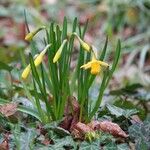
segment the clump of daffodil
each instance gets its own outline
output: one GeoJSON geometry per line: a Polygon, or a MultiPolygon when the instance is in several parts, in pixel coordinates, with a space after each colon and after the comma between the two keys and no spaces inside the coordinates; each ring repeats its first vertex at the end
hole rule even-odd
{"type": "MultiPolygon", "coordinates": [[[[41,63],[46,52],[51,45],[49,45],[51,44],[47,45],[43,51],[39,54],[38,54],[33,58],[35,58],[34,61],[35,67],[39,66],[41,63]]],[[[31,68],[30,64],[23,70],[25,71],[23,71],[21,76],[24,81],[28,76],[31,70],[31,68]]]]}
{"type": "Polygon", "coordinates": [[[96,75],[100,73],[102,68],[105,67],[106,68],[110,66],[106,63],[102,61],[96,59],[95,53],[94,55],[93,53],[93,57],[91,61],[81,66],[80,68],[82,68],[86,70],[87,69],[91,69],[90,73],[91,71],[91,74],[96,75]]]}
{"type": "Polygon", "coordinates": [[[67,40],[65,40],[67,39],[63,40],[63,42],[60,47],[57,51],[53,59],[53,63],[56,63],[60,57],[64,46],[66,44],[67,40]]]}
{"type": "Polygon", "coordinates": [[[93,48],[92,47],[82,40],[77,34],[77,33],[74,32],[73,34],[77,37],[81,45],[86,51],[91,52],[89,51],[93,48]]]}
{"type": "Polygon", "coordinates": [[[100,137],[99,136],[95,131],[89,131],[91,132],[87,132],[85,135],[85,140],[89,140],[87,141],[91,142],[96,139],[100,137]]]}
{"type": "Polygon", "coordinates": [[[41,27],[40,27],[36,29],[32,32],[28,33],[25,37],[25,40],[30,41],[31,41],[34,36],[40,31],[46,28],[47,27],[43,26],[41,27]]]}

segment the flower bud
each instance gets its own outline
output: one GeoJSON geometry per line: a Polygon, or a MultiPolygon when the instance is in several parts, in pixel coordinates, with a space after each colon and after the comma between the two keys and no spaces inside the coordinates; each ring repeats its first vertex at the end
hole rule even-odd
{"type": "Polygon", "coordinates": [[[91,46],[89,45],[80,38],[77,34],[78,33],[73,33],[78,39],[81,45],[85,50],[89,52],[91,50],[91,46]]]}
{"type": "Polygon", "coordinates": [[[22,73],[21,78],[24,80],[27,78],[29,74],[31,69],[30,65],[28,65],[24,70],[22,73]]]}
{"type": "Polygon", "coordinates": [[[64,46],[66,44],[67,40],[65,39],[58,50],[57,51],[53,59],[53,63],[56,63],[60,57],[64,46]]]}
{"type": "Polygon", "coordinates": [[[43,26],[38,28],[34,31],[29,33],[25,36],[25,40],[27,41],[31,41],[34,36],[41,30],[46,28],[47,27],[43,26]]]}
{"type": "MultiPolygon", "coordinates": [[[[43,51],[39,54],[35,55],[34,58],[34,60],[35,58],[34,63],[36,67],[41,64],[41,63],[46,52],[51,45],[49,45],[51,44],[47,45],[43,51]]],[[[31,70],[31,68],[30,63],[24,70],[22,73],[21,78],[24,80],[27,78],[31,70]]]]}
{"type": "Polygon", "coordinates": [[[51,44],[47,45],[43,51],[38,55],[34,61],[34,63],[36,67],[41,64],[41,63],[46,52],[51,45],[49,45],[51,44]]]}

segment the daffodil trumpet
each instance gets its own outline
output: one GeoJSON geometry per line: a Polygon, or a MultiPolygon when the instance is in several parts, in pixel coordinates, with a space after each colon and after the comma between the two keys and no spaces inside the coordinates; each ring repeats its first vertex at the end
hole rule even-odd
{"type": "Polygon", "coordinates": [[[92,48],[90,45],[85,42],[78,36],[76,32],[74,32],[73,35],[75,35],[78,39],[81,45],[86,51],[90,52],[92,48]]]}
{"type": "Polygon", "coordinates": [[[53,63],[56,63],[59,59],[61,56],[61,54],[65,44],[66,44],[67,40],[68,39],[65,39],[58,50],[57,51],[53,59],[53,63]]]}
{"type": "Polygon", "coordinates": [[[110,66],[108,64],[102,61],[98,60],[97,60],[94,56],[91,61],[81,66],[80,68],[82,68],[86,70],[87,69],[92,69],[90,70],[91,74],[96,75],[100,73],[102,69],[102,67],[108,68],[110,66]]]}
{"type": "MultiPolygon", "coordinates": [[[[43,51],[39,54],[38,54],[34,57],[34,61],[35,67],[39,66],[41,63],[44,57],[44,56],[48,49],[51,45],[50,43],[49,45],[47,45],[43,51]]],[[[31,70],[31,68],[30,63],[23,71],[21,76],[24,81],[28,76],[31,70]]]]}
{"type": "Polygon", "coordinates": [[[42,26],[36,29],[32,32],[28,33],[25,37],[26,42],[27,41],[31,41],[34,36],[40,31],[46,28],[45,26],[42,26]]]}

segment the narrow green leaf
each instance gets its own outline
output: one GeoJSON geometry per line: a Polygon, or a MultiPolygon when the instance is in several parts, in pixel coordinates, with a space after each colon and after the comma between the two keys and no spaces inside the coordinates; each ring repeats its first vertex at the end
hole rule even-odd
{"type": "Polygon", "coordinates": [[[10,72],[10,71],[14,68],[0,61],[0,70],[6,70],[10,72]]]}
{"type": "Polygon", "coordinates": [[[97,100],[93,109],[92,112],[90,112],[89,116],[88,121],[90,121],[97,111],[100,106],[103,96],[104,90],[105,90],[105,86],[107,79],[108,75],[108,71],[107,69],[104,73],[102,82],[100,86],[99,94],[97,100]]]}
{"type": "Polygon", "coordinates": [[[62,36],[62,41],[67,38],[67,19],[68,18],[64,17],[63,25],[62,36]]]}
{"type": "Polygon", "coordinates": [[[99,60],[103,61],[106,53],[108,41],[108,37],[107,35],[106,40],[104,46],[104,47],[100,56],[99,60]]]}
{"type": "Polygon", "coordinates": [[[44,112],[41,107],[40,100],[36,91],[37,91],[36,85],[34,80],[33,78],[34,89],[36,93],[34,97],[35,97],[36,105],[38,112],[42,122],[45,123],[46,123],[45,116],[44,117],[44,112]]]}
{"type": "Polygon", "coordinates": [[[112,66],[111,70],[109,72],[109,77],[108,78],[105,86],[107,87],[108,84],[110,79],[111,79],[112,76],[114,71],[115,71],[116,68],[120,57],[121,51],[121,43],[119,39],[117,45],[116,49],[115,56],[112,66]]]}
{"type": "Polygon", "coordinates": [[[25,23],[27,30],[28,34],[30,31],[28,24],[26,12],[26,10],[24,10],[25,23]]]}

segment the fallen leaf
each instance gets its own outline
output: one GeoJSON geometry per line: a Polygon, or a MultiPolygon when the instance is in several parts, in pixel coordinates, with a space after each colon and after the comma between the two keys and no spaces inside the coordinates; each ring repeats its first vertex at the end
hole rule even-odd
{"type": "Polygon", "coordinates": [[[128,136],[119,126],[118,124],[113,123],[110,121],[104,121],[100,122],[100,130],[105,131],[103,132],[107,132],[113,135],[114,136],[127,138],[128,136]]]}
{"type": "Polygon", "coordinates": [[[0,111],[4,116],[8,117],[14,114],[16,114],[14,113],[18,110],[17,109],[18,104],[13,103],[10,103],[0,106],[0,111]]]}
{"type": "Polygon", "coordinates": [[[83,140],[85,137],[86,133],[88,133],[94,131],[92,128],[85,124],[80,122],[76,123],[73,127],[72,126],[71,133],[74,137],[75,138],[83,140]]]}
{"type": "Polygon", "coordinates": [[[5,137],[5,138],[1,144],[0,145],[0,150],[9,150],[8,137],[10,135],[6,134],[5,137]]]}
{"type": "Polygon", "coordinates": [[[94,130],[87,125],[83,123],[79,122],[73,127],[76,129],[80,132],[82,132],[84,134],[88,132],[90,132],[94,130]]]}
{"type": "Polygon", "coordinates": [[[61,122],[59,126],[65,129],[66,130],[70,130],[71,125],[73,118],[71,115],[67,115],[69,116],[65,116],[62,122],[61,122]]]}
{"type": "Polygon", "coordinates": [[[73,115],[77,113],[79,113],[80,109],[79,104],[75,97],[71,96],[67,98],[69,99],[68,100],[66,105],[64,114],[66,115],[73,114],[73,115]]]}
{"type": "Polygon", "coordinates": [[[46,145],[47,146],[52,142],[48,139],[44,139],[42,142],[42,144],[46,145]]]}
{"type": "Polygon", "coordinates": [[[68,100],[67,103],[65,107],[64,118],[62,122],[61,122],[59,126],[65,129],[65,130],[72,131],[74,127],[74,125],[76,125],[78,123],[79,119],[79,115],[80,109],[79,104],[75,97],[71,96],[67,98],[69,99],[68,100]]]}
{"type": "Polygon", "coordinates": [[[71,133],[72,136],[76,139],[84,139],[84,138],[83,134],[76,129],[73,129],[71,133]]]}
{"type": "Polygon", "coordinates": [[[94,130],[99,130],[100,128],[100,122],[98,121],[92,121],[87,125],[94,130]]]}
{"type": "Polygon", "coordinates": [[[3,141],[0,145],[0,150],[9,150],[8,144],[7,141],[3,141]]]}
{"type": "Polygon", "coordinates": [[[94,130],[100,130],[104,132],[107,132],[113,135],[114,136],[120,137],[124,137],[125,138],[129,136],[120,128],[118,124],[114,123],[113,123],[110,121],[103,121],[101,122],[97,121],[93,121],[87,125],[90,127],[94,130]]]}

